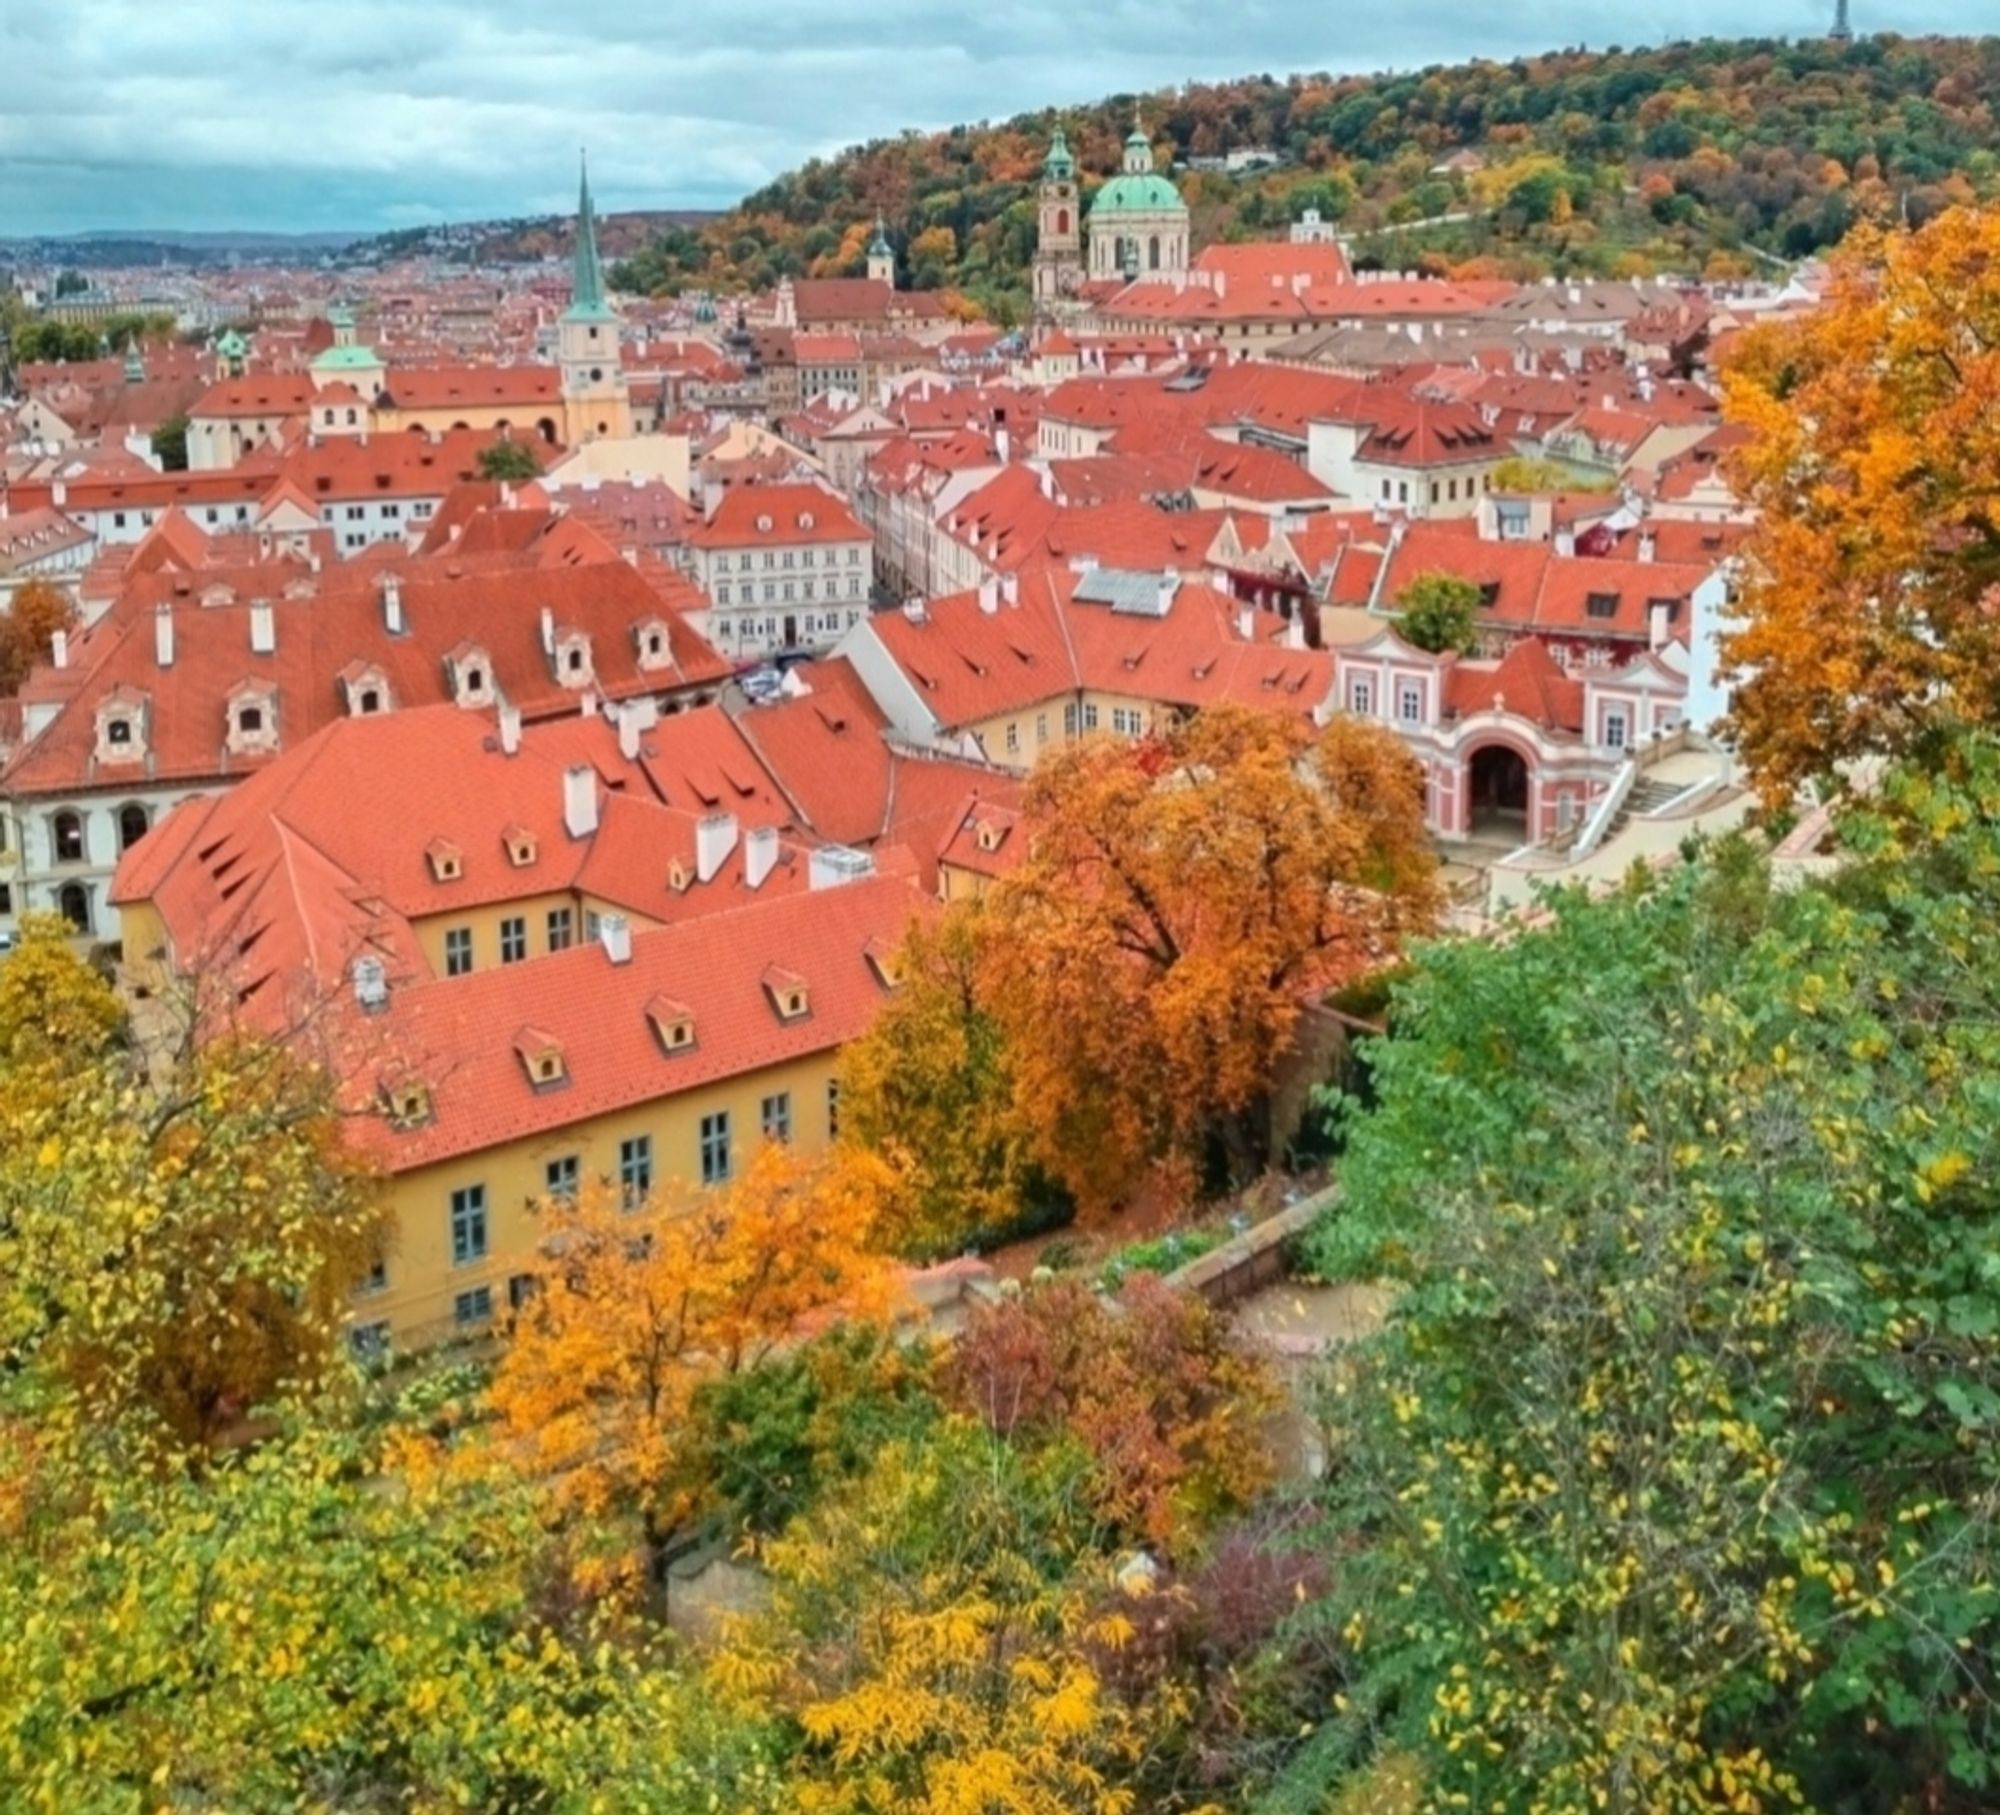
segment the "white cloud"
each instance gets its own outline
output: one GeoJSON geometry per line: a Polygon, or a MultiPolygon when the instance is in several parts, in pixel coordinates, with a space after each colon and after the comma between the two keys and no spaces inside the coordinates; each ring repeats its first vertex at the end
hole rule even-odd
{"type": "MultiPolygon", "coordinates": [[[[9,102],[0,115],[0,233],[92,227],[376,227],[420,219],[555,211],[569,206],[577,145],[589,144],[595,183],[607,207],[721,206],[808,156],[867,138],[1245,71],[1403,67],[1618,37],[1629,43],[1705,31],[1799,33],[1824,29],[1832,0],[1646,0],[1612,18],[1593,0],[1440,0],[1372,13],[1305,0],[1096,0],[997,0],[974,9],[919,0],[682,0],[668,8],[617,0],[227,0],[4,0],[0,31],[9,102]]],[[[1991,25],[1990,0],[1856,0],[1861,29],[1972,30],[1991,25]]]]}

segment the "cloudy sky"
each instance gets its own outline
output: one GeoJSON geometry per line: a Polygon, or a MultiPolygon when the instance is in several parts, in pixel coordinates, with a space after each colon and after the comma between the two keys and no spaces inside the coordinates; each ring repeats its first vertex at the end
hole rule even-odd
{"type": "MultiPolygon", "coordinates": [[[[548,213],[571,205],[577,146],[586,144],[605,207],[721,206],[809,155],[912,126],[937,126],[1202,77],[1313,69],[1399,68],[1576,43],[1657,42],[1672,34],[1818,32],[1834,0],[1510,0],[1414,0],[1383,8],[1305,0],[989,0],[979,7],[931,0],[206,0],[0,0],[0,235],[102,228],[372,229],[436,220],[548,213]]],[[[1853,0],[1857,29],[1969,32],[1995,26],[1996,0],[1853,0]]]]}

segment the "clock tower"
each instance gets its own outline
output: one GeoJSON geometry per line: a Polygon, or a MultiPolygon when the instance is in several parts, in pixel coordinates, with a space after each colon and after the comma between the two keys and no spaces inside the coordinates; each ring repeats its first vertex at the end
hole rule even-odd
{"type": "Polygon", "coordinates": [[[1046,312],[1059,307],[1075,295],[1083,273],[1082,226],[1075,164],[1061,126],[1056,127],[1045,161],[1039,197],[1037,246],[1033,261],[1033,296],[1038,311],[1046,312]]]}

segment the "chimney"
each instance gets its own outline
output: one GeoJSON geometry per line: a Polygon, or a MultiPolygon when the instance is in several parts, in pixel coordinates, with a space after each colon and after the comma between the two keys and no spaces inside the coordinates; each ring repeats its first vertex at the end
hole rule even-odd
{"type": "Polygon", "coordinates": [[[275,625],[273,608],[267,600],[252,601],[250,608],[249,626],[250,646],[253,654],[270,655],[275,649],[275,625]]]}
{"type": "Polygon", "coordinates": [[[53,631],[51,639],[51,660],[54,667],[58,669],[66,668],[68,664],[68,632],[59,628],[53,631]]]}
{"type": "Polygon", "coordinates": [[[544,654],[552,657],[554,653],[554,627],[552,609],[544,605],[540,612],[539,629],[541,644],[544,654]]]}
{"type": "Polygon", "coordinates": [[[992,615],[997,612],[999,601],[999,585],[996,576],[988,575],[980,584],[977,590],[977,598],[978,608],[983,614],[992,615]]]}
{"type": "Polygon", "coordinates": [[[59,509],[65,506],[67,498],[67,489],[66,480],[57,477],[52,483],[51,492],[51,498],[53,506],[59,509]]]}
{"type": "Polygon", "coordinates": [[[636,715],[621,710],[617,716],[616,724],[618,744],[621,756],[628,762],[635,761],[639,756],[641,733],[636,715]]]}
{"type": "Polygon", "coordinates": [[[155,608],[155,644],[157,665],[162,669],[172,668],[175,653],[172,609],[170,603],[162,602],[155,608]]]}
{"type": "Polygon", "coordinates": [[[1253,606],[1247,603],[1240,606],[1237,616],[1237,630],[1240,639],[1247,643],[1255,639],[1255,612],[1253,606]]]}
{"type": "Polygon", "coordinates": [[[994,435],[994,443],[998,462],[1004,466],[1009,462],[1011,443],[1009,433],[1005,428],[996,428],[994,435]]]}
{"type": "Polygon", "coordinates": [[[1656,650],[1664,646],[1669,639],[1669,629],[1673,606],[1671,601],[1655,600],[1649,604],[1649,648],[1656,650]]]}
{"type": "Polygon", "coordinates": [[[901,609],[906,620],[911,623],[921,625],[927,621],[927,611],[925,603],[921,597],[913,595],[904,602],[901,609]]]}
{"type": "Polygon", "coordinates": [[[1284,634],[1284,647],[1293,650],[1303,650],[1307,647],[1305,622],[1302,610],[1296,610],[1287,618],[1284,634]]]}
{"type": "Polygon", "coordinates": [[[1574,534],[1569,528],[1557,529],[1554,535],[1554,551],[1560,557],[1573,557],[1576,551],[1574,534]]]}
{"type": "Polygon", "coordinates": [[[629,964],[632,954],[630,921],[624,914],[615,912],[602,915],[599,922],[599,937],[609,961],[615,965],[629,964]]]}
{"type": "Polygon", "coordinates": [[[355,1001],[364,1013],[372,1014],[381,1012],[388,1005],[388,992],[385,965],[380,957],[365,954],[355,957],[351,967],[351,981],[355,1001]]]}
{"type": "Polygon", "coordinates": [[[1170,567],[1162,576],[1158,589],[1158,608],[1162,617],[1171,611],[1180,583],[1179,573],[1170,567]]]}
{"type": "Polygon", "coordinates": [[[577,765],[565,769],[563,787],[564,828],[572,839],[582,839],[594,835],[598,825],[598,806],[595,771],[587,765],[577,765]]]}
{"type": "Polygon", "coordinates": [[[1655,533],[1650,529],[1646,529],[1641,532],[1637,549],[1637,559],[1642,563],[1653,563],[1656,559],[1657,547],[1655,533]]]}
{"type": "Polygon", "coordinates": [[[745,883],[753,890],[760,888],[775,867],[779,853],[779,839],[777,829],[771,825],[750,829],[744,836],[745,883]]]}
{"type": "Polygon", "coordinates": [[[400,594],[400,579],[396,574],[390,573],[383,576],[381,583],[381,601],[385,628],[389,635],[402,635],[406,629],[400,594]]]}
{"type": "Polygon", "coordinates": [[[1002,577],[1000,581],[1001,597],[1007,605],[1014,606],[1019,604],[1019,582],[1017,573],[1010,572],[1002,577]]]}
{"type": "Polygon", "coordinates": [[[808,876],[809,888],[815,892],[866,879],[875,873],[873,858],[867,853],[840,845],[829,845],[814,849],[810,854],[808,876]]]}
{"type": "Polygon", "coordinates": [[[521,738],[521,716],[518,708],[503,700],[498,709],[499,742],[502,753],[511,757],[519,752],[521,738]]]}
{"type": "Polygon", "coordinates": [[[698,821],[696,831],[696,863],[697,879],[703,883],[712,881],[730,857],[738,840],[738,821],[733,814],[717,813],[706,815],[698,821]]]}

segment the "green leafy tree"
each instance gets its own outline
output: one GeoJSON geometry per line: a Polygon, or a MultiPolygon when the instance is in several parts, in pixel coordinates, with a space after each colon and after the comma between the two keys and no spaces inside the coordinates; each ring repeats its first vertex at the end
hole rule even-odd
{"type": "Polygon", "coordinates": [[[1430,948],[1373,1058],[1380,1106],[1351,1127],[1340,1212],[1313,1240],[1317,1265],[1406,1281],[1387,1329],[1335,1383],[1327,1413],[1340,1438],[1326,1493],[1341,1576],[1327,1610],[1355,1649],[1355,1703],[1422,1762],[1429,1805],[1500,1809],[1972,1809],[1995,1795],[2000,1353],[1996,1282],[2000,953],[1984,933],[2000,904],[2000,753],[1984,742],[1892,777],[1877,809],[1842,828],[1856,866],[1833,884],[1781,890],[1744,843],[1604,900],[1560,899],[1551,924],[1508,941],[1430,948]]]}
{"type": "Polygon", "coordinates": [[[185,410],[174,414],[158,425],[151,438],[152,448],[164,471],[185,471],[188,465],[187,439],[190,420],[185,410]]]}
{"type": "Polygon", "coordinates": [[[481,449],[476,458],[476,469],[481,480],[515,482],[531,480],[539,477],[541,469],[533,452],[524,444],[510,440],[499,440],[481,449]]]}
{"type": "Polygon", "coordinates": [[[1415,576],[1397,597],[1398,633],[1417,647],[1437,654],[1451,649],[1471,654],[1479,644],[1478,617],[1481,601],[1480,588],[1474,583],[1451,573],[1432,571],[1415,576]]]}

